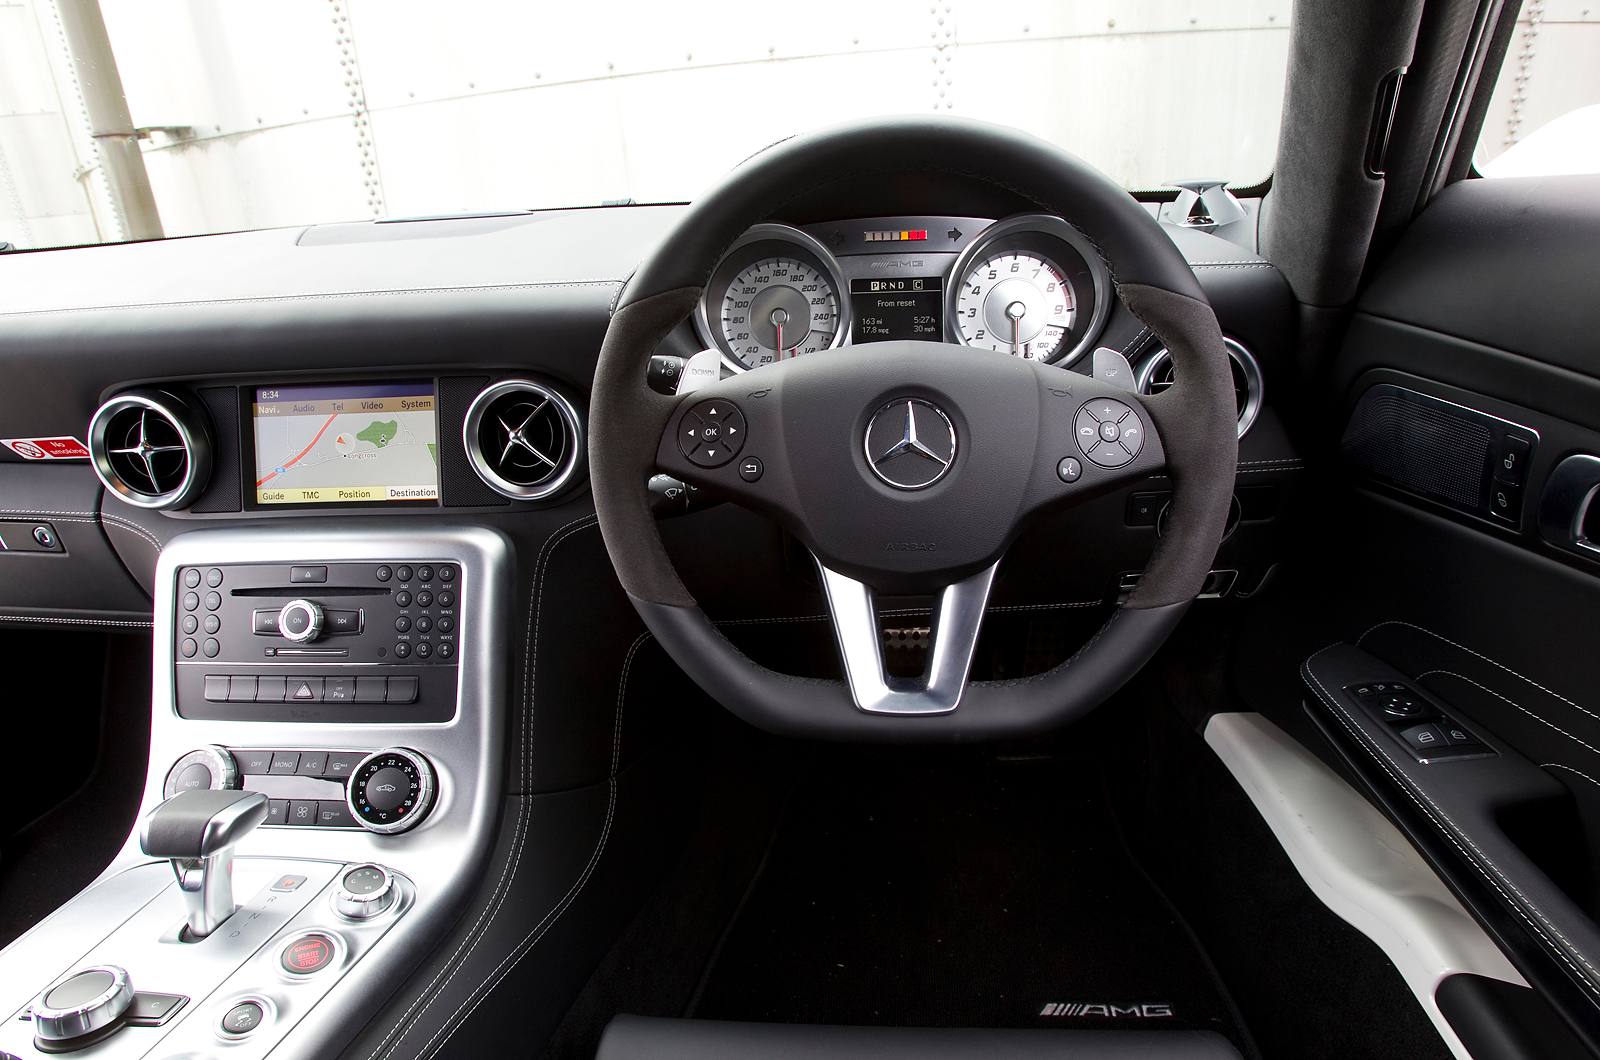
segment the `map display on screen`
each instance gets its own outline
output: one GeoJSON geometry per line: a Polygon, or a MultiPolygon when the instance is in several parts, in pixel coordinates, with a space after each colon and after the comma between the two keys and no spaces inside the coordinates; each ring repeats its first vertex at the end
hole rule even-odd
{"type": "Polygon", "coordinates": [[[436,402],[432,380],[408,383],[354,384],[255,388],[251,409],[255,458],[253,486],[256,505],[437,501],[438,493],[436,402]]]}

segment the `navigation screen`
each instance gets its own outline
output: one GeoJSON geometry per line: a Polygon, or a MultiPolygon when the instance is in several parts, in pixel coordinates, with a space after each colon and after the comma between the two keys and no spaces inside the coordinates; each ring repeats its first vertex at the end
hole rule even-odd
{"type": "Polygon", "coordinates": [[[438,495],[436,404],[432,380],[409,383],[361,384],[255,388],[251,410],[255,456],[254,497],[256,505],[287,505],[437,501],[438,495]]]}
{"type": "Polygon", "coordinates": [[[855,318],[851,339],[857,343],[903,339],[942,340],[942,278],[926,278],[859,278],[851,280],[851,297],[855,318]]]}

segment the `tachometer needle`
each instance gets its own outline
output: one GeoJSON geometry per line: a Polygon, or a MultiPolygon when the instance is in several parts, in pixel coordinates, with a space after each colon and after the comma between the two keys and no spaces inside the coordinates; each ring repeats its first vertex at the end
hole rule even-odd
{"type": "Polygon", "coordinates": [[[1020,300],[1009,303],[1006,307],[1005,315],[1012,321],[1014,355],[1019,357],[1023,355],[1020,339],[1020,322],[1026,311],[1026,305],[1020,300]]]}

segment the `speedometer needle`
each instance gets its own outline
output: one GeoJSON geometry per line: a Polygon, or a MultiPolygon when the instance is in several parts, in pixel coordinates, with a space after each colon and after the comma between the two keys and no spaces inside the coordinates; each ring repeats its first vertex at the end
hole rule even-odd
{"type": "Polygon", "coordinates": [[[776,348],[778,359],[782,359],[784,350],[783,333],[783,327],[788,318],[787,311],[780,307],[774,309],[769,317],[776,330],[776,348]]]}

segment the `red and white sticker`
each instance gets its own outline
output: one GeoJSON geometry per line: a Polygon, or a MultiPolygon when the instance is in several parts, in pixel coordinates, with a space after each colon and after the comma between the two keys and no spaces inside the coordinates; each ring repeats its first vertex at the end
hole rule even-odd
{"type": "Polygon", "coordinates": [[[91,455],[85,444],[73,436],[57,437],[9,439],[0,439],[1,443],[23,458],[30,460],[58,460],[87,459],[91,455]]]}

